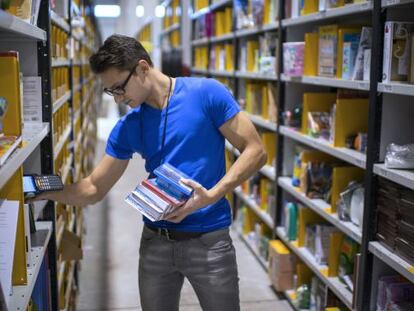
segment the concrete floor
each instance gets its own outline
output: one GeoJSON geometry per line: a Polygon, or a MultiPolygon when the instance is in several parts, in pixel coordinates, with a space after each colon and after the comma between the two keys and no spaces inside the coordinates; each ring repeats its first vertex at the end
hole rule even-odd
{"type": "MultiPolygon", "coordinates": [[[[80,274],[80,286],[77,307],[78,311],[107,310],[141,310],[138,287],[138,254],[140,237],[143,224],[141,217],[136,211],[128,206],[123,200],[127,193],[141,180],[146,177],[143,160],[137,156],[131,161],[124,175],[108,194],[103,201],[84,210],[86,233],[84,244],[84,257],[80,274]]],[[[241,310],[268,311],[288,311],[293,310],[288,303],[279,299],[271,287],[267,274],[237,235],[232,233],[234,243],[236,250],[240,282],[241,310]]],[[[97,147],[97,160],[103,156],[105,141],[110,129],[116,121],[115,113],[110,108],[109,114],[111,118],[99,120],[98,134],[101,139],[97,147]]],[[[180,310],[187,311],[201,310],[196,296],[189,283],[185,282],[181,295],[180,310]]]]}

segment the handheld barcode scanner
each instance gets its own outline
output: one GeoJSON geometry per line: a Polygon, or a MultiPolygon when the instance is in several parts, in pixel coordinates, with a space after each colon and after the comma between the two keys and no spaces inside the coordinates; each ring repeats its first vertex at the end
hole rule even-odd
{"type": "Polygon", "coordinates": [[[23,191],[26,198],[32,198],[41,193],[47,191],[58,191],[63,189],[63,184],[60,175],[24,175],[23,178],[23,191]]]}

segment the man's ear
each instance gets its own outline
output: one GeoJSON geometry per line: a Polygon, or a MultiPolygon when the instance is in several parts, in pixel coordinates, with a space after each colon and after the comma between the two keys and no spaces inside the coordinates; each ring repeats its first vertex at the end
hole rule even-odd
{"type": "Polygon", "coordinates": [[[150,67],[146,60],[140,60],[138,63],[137,69],[135,70],[137,70],[136,74],[143,73],[145,76],[149,71],[150,67]]]}

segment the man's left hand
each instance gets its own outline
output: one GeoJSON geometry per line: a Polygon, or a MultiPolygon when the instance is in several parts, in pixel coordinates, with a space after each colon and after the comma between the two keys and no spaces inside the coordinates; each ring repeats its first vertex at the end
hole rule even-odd
{"type": "Polygon", "coordinates": [[[183,206],[177,208],[166,216],[165,220],[175,223],[179,223],[187,216],[197,210],[205,206],[213,203],[213,198],[211,194],[208,190],[198,183],[192,180],[186,179],[181,179],[182,183],[194,189],[192,196],[188,200],[183,206]]]}

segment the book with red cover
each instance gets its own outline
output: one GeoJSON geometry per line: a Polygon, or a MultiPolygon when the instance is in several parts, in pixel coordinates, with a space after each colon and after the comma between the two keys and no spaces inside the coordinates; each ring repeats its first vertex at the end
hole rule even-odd
{"type": "Polygon", "coordinates": [[[163,190],[157,186],[155,179],[150,179],[142,181],[142,185],[144,186],[156,194],[161,198],[166,201],[170,203],[174,208],[182,205],[186,202],[183,200],[179,200],[174,197],[163,190]]]}

